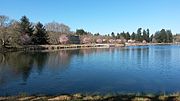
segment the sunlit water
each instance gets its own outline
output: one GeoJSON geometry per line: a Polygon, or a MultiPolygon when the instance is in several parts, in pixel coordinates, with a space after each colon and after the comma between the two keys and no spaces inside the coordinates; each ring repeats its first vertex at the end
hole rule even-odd
{"type": "Polygon", "coordinates": [[[54,94],[85,93],[92,93],[96,92],[103,93],[122,92],[126,93],[139,92],[143,92],[147,93],[176,92],[180,91],[180,46],[176,45],[165,45],[161,46],[136,46],[120,48],[100,49],[90,49],[64,50],[56,52],[16,52],[10,53],[0,54],[0,95],[15,95],[23,93],[32,94],[45,94],[50,95],[54,94]]]}

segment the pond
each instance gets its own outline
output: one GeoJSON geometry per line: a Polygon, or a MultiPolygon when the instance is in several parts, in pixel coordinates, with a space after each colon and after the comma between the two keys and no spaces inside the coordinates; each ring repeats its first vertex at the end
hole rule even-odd
{"type": "Polygon", "coordinates": [[[54,52],[15,52],[0,54],[0,96],[9,95],[17,95],[22,93],[33,94],[44,94],[49,95],[60,94],[83,93],[110,93],[114,92],[133,93],[139,92],[150,93],[157,93],[168,92],[166,93],[176,92],[180,91],[180,46],[176,45],[154,45],[152,46],[134,46],[118,48],[100,49],[84,49],[66,50],[62,50],[54,52]]]}

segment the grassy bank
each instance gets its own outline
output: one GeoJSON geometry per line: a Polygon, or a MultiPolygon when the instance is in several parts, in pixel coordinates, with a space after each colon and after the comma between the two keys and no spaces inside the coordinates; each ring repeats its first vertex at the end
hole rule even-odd
{"type": "Polygon", "coordinates": [[[57,50],[72,49],[77,49],[92,48],[102,48],[117,47],[122,47],[125,45],[123,44],[67,44],[65,45],[26,45],[18,47],[4,48],[0,48],[0,52],[5,52],[20,51],[43,51],[41,50],[46,51],[52,51],[57,50]]]}
{"type": "Polygon", "coordinates": [[[36,96],[29,96],[25,94],[21,94],[17,96],[14,96],[0,97],[0,101],[31,101],[180,101],[180,93],[175,93],[171,94],[167,94],[169,95],[164,94],[160,95],[150,94],[122,94],[114,95],[110,94],[104,95],[85,95],[81,94],[65,95],[49,96],[42,95],[36,96]]]}
{"type": "Polygon", "coordinates": [[[17,47],[5,48],[0,48],[0,52],[6,52],[21,51],[54,51],[58,50],[73,49],[77,49],[92,48],[104,48],[117,47],[132,46],[139,46],[154,45],[173,45],[177,43],[127,43],[125,44],[75,44],[59,45],[26,45],[17,47]]]}
{"type": "Polygon", "coordinates": [[[126,43],[125,46],[140,46],[153,45],[177,45],[177,43],[126,43]]]}

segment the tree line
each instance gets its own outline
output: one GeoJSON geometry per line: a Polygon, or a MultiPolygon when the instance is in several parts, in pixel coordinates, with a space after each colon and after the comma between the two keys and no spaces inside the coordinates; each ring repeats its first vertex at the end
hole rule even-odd
{"type": "Polygon", "coordinates": [[[18,21],[10,19],[9,18],[9,17],[2,15],[0,15],[0,46],[3,47],[16,47],[24,45],[38,45],[55,44],[59,44],[60,35],[64,34],[67,35],[85,36],[88,36],[92,38],[98,38],[96,37],[112,39],[117,40],[115,39],[135,40],[136,42],[140,42],[144,41],[148,42],[169,43],[173,42],[173,39],[174,37],[171,31],[172,30],[167,30],[163,29],[153,34],[152,32],[151,34],[149,29],[147,29],[138,28],[136,32],[131,33],[127,32],[116,33],[116,35],[113,31],[111,34],[100,35],[102,34],[97,33],[93,34],[90,32],[88,32],[83,29],[78,29],[74,32],[70,30],[70,27],[64,24],[55,22],[51,22],[44,25],[40,22],[36,23],[33,23],[29,21],[28,17],[24,16],[18,21]]]}
{"type": "Polygon", "coordinates": [[[144,30],[146,29],[138,28],[137,33],[133,32],[131,35],[129,32],[125,32],[123,31],[122,33],[118,33],[115,35],[113,31],[111,34],[111,36],[114,38],[119,39],[123,38],[127,40],[136,40],[138,42],[147,41],[145,42],[150,42],[165,43],[172,43],[173,41],[173,37],[174,37],[171,31],[172,30],[167,30],[163,29],[160,31],[155,32],[155,34],[150,34],[150,30],[148,29],[144,30]]]}
{"type": "Polygon", "coordinates": [[[151,41],[150,36],[150,34],[149,29],[145,30],[145,28],[142,32],[142,28],[138,28],[137,33],[133,32],[131,35],[129,32],[124,32],[124,31],[120,33],[117,33],[116,36],[114,32],[111,33],[111,35],[112,37],[118,39],[124,38],[124,39],[128,40],[132,39],[130,40],[135,40],[141,42],[144,40],[147,42],[150,42],[151,41]]]}
{"type": "Polygon", "coordinates": [[[48,35],[46,30],[43,24],[39,22],[37,24],[33,25],[26,16],[24,16],[19,20],[21,21],[9,20],[10,19],[6,16],[0,16],[0,39],[1,47],[6,47],[11,46],[16,47],[22,45],[35,45],[48,44],[48,35]]]}

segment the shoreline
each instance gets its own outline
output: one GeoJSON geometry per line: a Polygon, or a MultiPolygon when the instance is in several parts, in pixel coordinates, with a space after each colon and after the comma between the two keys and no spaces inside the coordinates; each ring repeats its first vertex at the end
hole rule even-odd
{"type": "Polygon", "coordinates": [[[180,101],[180,93],[164,94],[150,94],[152,93],[146,94],[135,93],[123,94],[114,94],[116,95],[110,94],[103,95],[93,94],[82,94],[78,93],[76,94],[71,94],[53,95],[49,96],[43,95],[33,95],[29,96],[25,94],[21,94],[17,96],[0,96],[0,101],[32,101],[90,101],[88,100],[95,101],[168,101],[180,101]]]}
{"type": "Polygon", "coordinates": [[[124,47],[124,44],[69,44],[65,45],[25,45],[18,48],[16,47],[10,49],[4,48],[5,49],[1,48],[0,51],[1,52],[7,52],[22,51],[54,51],[72,49],[82,49],[97,48],[103,48],[118,47],[124,47]]]}
{"type": "Polygon", "coordinates": [[[141,46],[156,45],[180,45],[180,43],[126,43],[124,44],[75,44],[59,45],[30,45],[22,46],[19,48],[15,47],[10,49],[6,48],[2,49],[1,47],[0,51],[1,53],[10,52],[25,51],[25,52],[30,51],[41,51],[45,52],[43,51],[48,52],[53,51],[64,50],[79,49],[84,49],[99,48],[113,48],[122,47],[137,46],[141,46]]]}
{"type": "MultiPolygon", "coordinates": [[[[147,46],[147,45],[178,45],[177,43],[128,43],[128,44],[126,44],[126,46],[147,46]]],[[[179,45],[180,45],[180,44],[179,45]]]]}

